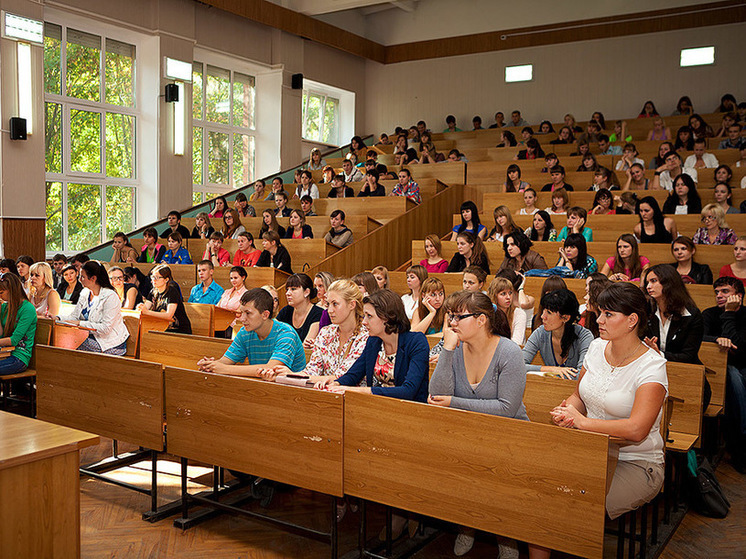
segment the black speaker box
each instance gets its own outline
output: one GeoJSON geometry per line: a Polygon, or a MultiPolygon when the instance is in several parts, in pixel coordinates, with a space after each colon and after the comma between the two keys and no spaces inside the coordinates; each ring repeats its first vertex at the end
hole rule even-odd
{"type": "Polygon", "coordinates": [[[303,74],[299,73],[300,74],[293,74],[292,77],[291,81],[292,89],[294,89],[298,90],[303,89],[303,78],[304,78],[303,74]]]}
{"type": "Polygon", "coordinates": [[[175,102],[179,102],[179,89],[177,84],[170,83],[165,86],[165,101],[168,103],[175,102]]]}
{"type": "Polygon", "coordinates": [[[27,140],[27,124],[26,119],[19,117],[10,117],[10,140],[27,140]]]}

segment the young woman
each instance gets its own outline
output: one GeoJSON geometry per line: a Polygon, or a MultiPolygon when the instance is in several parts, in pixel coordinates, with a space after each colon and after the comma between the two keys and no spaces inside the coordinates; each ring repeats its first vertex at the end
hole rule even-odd
{"type": "Polygon", "coordinates": [[[738,214],[740,213],[739,209],[731,205],[732,199],[732,188],[727,183],[717,183],[714,188],[713,195],[716,203],[721,207],[725,214],[738,214]]]}
{"type": "Polygon", "coordinates": [[[600,166],[594,173],[592,185],[588,189],[588,191],[598,191],[602,189],[610,190],[619,190],[619,186],[615,183],[616,181],[614,173],[606,167],[600,166]]]}
{"type": "Polygon", "coordinates": [[[687,126],[683,126],[678,129],[677,133],[677,137],[673,147],[677,151],[693,151],[694,147],[694,138],[691,129],[687,126]]]}
{"type": "Polygon", "coordinates": [[[506,235],[519,230],[513,219],[509,208],[503,204],[495,208],[493,214],[495,226],[489,233],[488,241],[495,241],[502,242],[506,235]]]}
{"type": "Polygon", "coordinates": [[[534,138],[531,138],[525,143],[526,149],[519,151],[514,158],[516,160],[528,160],[539,159],[544,158],[545,154],[540,145],[538,141],[534,138]]]}
{"type": "Polygon", "coordinates": [[[405,273],[407,286],[410,290],[410,293],[406,294],[401,297],[407,318],[411,321],[419,303],[421,286],[428,277],[428,270],[422,265],[414,265],[407,268],[405,273]]]}
{"type": "Polygon", "coordinates": [[[487,230],[485,226],[481,222],[479,216],[478,209],[475,203],[471,201],[466,201],[461,204],[460,211],[462,220],[461,224],[453,227],[452,232],[451,241],[455,241],[458,234],[464,231],[475,235],[484,240],[487,230]]]}
{"type": "Polygon", "coordinates": [[[417,155],[417,151],[413,148],[408,148],[401,157],[399,163],[400,165],[415,164],[419,164],[419,159],[417,155]]]}
{"type": "Polygon", "coordinates": [[[250,195],[249,200],[251,202],[261,201],[265,200],[267,194],[266,191],[266,182],[262,179],[258,179],[254,184],[254,192],[250,195]]]}
{"type": "Polygon", "coordinates": [[[305,215],[301,210],[293,209],[290,214],[289,221],[289,226],[285,232],[285,239],[300,239],[313,238],[313,232],[311,227],[307,225],[305,215]]]}
{"type": "Polygon", "coordinates": [[[671,116],[687,115],[691,115],[693,112],[693,105],[690,98],[687,96],[682,96],[677,103],[676,109],[671,116]]]}
{"type": "Polygon", "coordinates": [[[241,224],[240,215],[235,209],[231,208],[226,210],[223,216],[223,225],[222,232],[225,239],[236,239],[238,235],[246,230],[244,226],[241,224]]]}
{"type": "Polygon", "coordinates": [[[0,276],[0,299],[3,303],[0,307],[0,347],[15,347],[8,357],[0,360],[0,376],[20,373],[27,369],[32,353],[37,322],[37,315],[33,305],[28,300],[20,278],[14,274],[8,273],[0,276]]]}
{"type": "Polygon", "coordinates": [[[552,191],[551,199],[553,204],[543,210],[550,215],[557,215],[566,214],[569,206],[569,197],[566,189],[562,188],[552,191]]]}
{"type": "Polygon", "coordinates": [[[467,267],[463,272],[462,281],[462,287],[464,291],[480,292],[484,292],[484,286],[487,276],[483,269],[475,266],[467,267]]]}
{"type": "Polygon", "coordinates": [[[649,164],[648,169],[656,169],[665,164],[665,160],[668,153],[675,151],[672,142],[663,142],[658,149],[658,155],[652,158],[649,164]]]}
{"type": "MultiPolygon", "coordinates": [[[[506,325],[502,314],[493,312],[491,301],[482,293],[459,292],[448,298],[447,320],[444,326],[444,343],[438,363],[430,381],[428,404],[461,409],[524,420],[529,420],[522,401],[526,378],[520,348],[505,338],[506,325]]],[[[454,548],[455,555],[465,555],[474,544],[474,530],[461,527],[454,548]]],[[[500,555],[506,557],[518,552],[514,541],[507,544],[500,543],[500,555]]]]}
{"type": "MultiPolygon", "coordinates": [[[[354,136],[351,138],[350,149],[350,153],[358,153],[367,149],[367,148],[360,136],[354,136]]],[[[418,139],[419,142],[419,136],[418,139]]]]}
{"type": "Polygon", "coordinates": [[[575,294],[565,288],[545,294],[540,301],[543,309],[541,316],[542,325],[532,333],[523,349],[524,361],[529,372],[541,372],[569,379],[577,379],[578,372],[582,366],[588,347],[593,339],[591,332],[575,323],[579,318],[579,305],[575,294]],[[532,362],[538,351],[545,365],[534,365],[532,362]]]}
{"type": "Polygon", "coordinates": [[[213,210],[208,214],[210,218],[223,218],[224,214],[228,208],[227,202],[224,196],[219,196],[214,199],[213,210]]]}
{"type": "Polygon", "coordinates": [[[158,265],[151,272],[152,290],[143,303],[137,306],[142,315],[161,319],[170,322],[165,331],[187,334],[192,334],[191,325],[185,309],[183,299],[177,285],[173,280],[171,270],[167,265],[158,265]]]}
{"type": "MultiPolygon", "coordinates": [[[[511,340],[519,345],[525,344],[525,336],[527,324],[527,314],[517,306],[517,299],[514,295],[514,286],[508,279],[501,277],[496,277],[489,286],[488,293],[490,299],[497,309],[503,313],[507,319],[507,325],[509,325],[510,335],[511,340]]],[[[495,312],[494,315],[499,315],[499,312],[495,312]]]]}
{"type": "Polygon", "coordinates": [[[638,210],[640,222],[634,226],[634,233],[641,243],[671,243],[678,235],[675,221],[669,217],[665,217],[661,211],[657,201],[653,196],[646,196],[639,201],[638,210]]]}
{"type": "Polygon", "coordinates": [[[134,309],[136,305],[141,303],[143,300],[137,289],[133,284],[125,283],[125,279],[124,270],[117,266],[111,266],[108,271],[108,276],[113,289],[116,292],[121,304],[121,308],[126,309],[134,309]]]}
{"type": "Polygon", "coordinates": [[[120,231],[115,234],[112,241],[112,246],[114,250],[110,263],[127,263],[136,262],[138,257],[137,251],[134,248],[130,242],[126,234],[120,231]]]}
{"type": "Polygon", "coordinates": [[[125,282],[134,285],[137,289],[140,296],[144,299],[149,295],[152,290],[152,283],[149,277],[144,274],[137,268],[133,266],[129,266],[124,269],[125,282]]]}
{"type": "Polygon", "coordinates": [[[600,272],[614,281],[639,281],[642,273],[650,264],[650,259],[639,255],[638,243],[635,237],[630,234],[623,234],[617,240],[617,245],[616,255],[607,259],[601,271],[600,272]]]}
{"type": "Polygon", "coordinates": [[[329,287],[336,279],[331,273],[323,271],[318,273],[314,276],[313,285],[316,289],[317,293],[317,301],[316,305],[323,311],[319,323],[319,327],[320,329],[332,323],[327,310],[328,306],[328,302],[326,298],[326,294],[329,287]]]}
{"type": "MultiPolygon", "coordinates": [[[[587,244],[585,239],[581,234],[575,233],[571,233],[566,238],[564,244],[559,250],[560,257],[556,266],[565,268],[571,277],[583,279],[598,270],[597,263],[594,257],[587,254],[587,244]]],[[[526,275],[532,275],[530,270],[526,275]]]]}
{"type": "Polygon", "coordinates": [[[398,174],[398,182],[393,189],[389,196],[404,196],[411,200],[417,204],[421,204],[421,197],[418,183],[412,179],[411,172],[407,168],[402,168],[398,174]]]}
{"type": "Polygon", "coordinates": [[[737,236],[734,230],[729,227],[725,220],[725,213],[719,204],[708,204],[702,209],[701,216],[701,221],[704,226],[697,230],[692,240],[695,244],[712,245],[731,245],[736,243],[737,236]]]}
{"type": "Polygon", "coordinates": [[[29,282],[29,300],[34,306],[39,316],[58,316],[60,309],[60,297],[53,287],[52,268],[45,262],[38,262],[31,265],[29,273],[30,277],[29,282]]]}
{"type": "Polygon", "coordinates": [[[658,264],[649,268],[643,275],[643,289],[650,297],[650,309],[645,341],[649,346],[660,353],[669,361],[699,364],[698,353],[702,342],[704,329],[702,316],[688,292],[679,274],[668,264],[658,264]]]}
{"type": "Polygon", "coordinates": [[[700,213],[702,209],[702,204],[694,180],[689,175],[682,173],[675,178],[673,182],[673,189],[663,205],[663,213],[668,214],[683,215],[700,213]]]}
{"type": "Polygon", "coordinates": [[[261,250],[257,249],[254,244],[254,238],[252,234],[246,231],[245,231],[238,235],[237,240],[238,249],[234,255],[233,260],[233,266],[251,267],[255,266],[261,254],[261,250]]]}
{"type": "Polygon", "coordinates": [[[481,267],[489,274],[489,259],[484,244],[481,239],[467,232],[463,232],[456,235],[457,251],[450,262],[446,272],[461,272],[467,267],[473,265],[481,267]]]}
{"type": "Polygon", "coordinates": [[[313,181],[313,177],[310,170],[303,170],[300,175],[300,183],[297,187],[293,199],[299,199],[307,195],[314,199],[319,199],[319,191],[317,185],[313,181]]]}
{"type": "Polygon", "coordinates": [[[526,235],[521,232],[514,232],[505,236],[503,243],[505,257],[497,272],[504,270],[512,270],[519,273],[522,273],[532,269],[547,269],[547,265],[544,258],[538,253],[532,250],[533,243],[526,235]]]}
{"type": "Polygon", "coordinates": [[[206,212],[199,212],[195,218],[195,226],[191,233],[190,238],[197,239],[202,238],[208,240],[214,231],[214,229],[211,224],[209,216],[206,212]]]}
{"type": "Polygon", "coordinates": [[[728,112],[723,115],[721,125],[713,137],[720,138],[727,138],[727,132],[729,127],[738,123],[738,116],[733,112],[728,112]]]}
{"type": "Polygon", "coordinates": [[[582,314],[578,323],[590,331],[595,339],[599,336],[598,317],[600,313],[598,306],[598,297],[602,291],[612,283],[606,276],[600,273],[594,273],[586,279],[586,293],[584,298],[585,304],[585,309],[582,314]]]}
{"type": "Polygon", "coordinates": [[[647,136],[647,141],[669,141],[672,139],[670,127],[666,126],[664,120],[660,117],[656,117],[653,123],[653,128],[649,132],[647,136]]]}
{"type": "Polygon", "coordinates": [[[570,128],[574,133],[580,133],[583,131],[581,127],[577,125],[576,119],[573,115],[568,113],[564,116],[563,120],[566,126],[570,128]]]}
{"type": "Polygon", "coordinates": [[[81,270],[80,275],[84,289],[75,308],[67,321],[77,324],[83,327],[94,329],[77,349],[82,351],[97,352],[113,355],[125,355],[129,333],[124,323],[121,311],[122,307],[121,299],[110,282],[106,269],[96,261],[89,261],[84,264],[81,270]]]}
{"type": "Polygon", "coordinates": [[[257,267],[272,267],[283,271],[292,274],[292,263],[290,255],[285,247],[281,243],[279,235],[273,231],[268,231],[262,235],[262,242],[263,250],[256,264],[257,267]]]}
{"type": "Polygon", "coordinates": [[[63,301],[67,301],[73,304],[77,304],[79,296],[83,288],[83,287],[78,278],[78,273],[76,267],[71,264],[64,267],[63,272],[62,271],[63,281],[58,285],[57,292],[62,302],[63,301]]]}
{"type": "Polygon", "coordinates": [[[654,103],[648,99],[644,104],[637,118],[651,118],[659,116],[659,114],[656,109],[654,103]]]}
{"type": "Polygon", "coordinates": [[[418,307],[412,318],[411,328],[413,332],[421,332],[427,335],[442,334],[445,311],[444,307],[445,295],[445,288],[441,280],[434,278],[427,278],[422,284],[420,291],[420,298],[418,307]]]}
{"type": "Polygon", "coordinates": [[[187,249],[182,246],[182,236],[177,232],[173,232],[169,234],[167,241],[168,248],[163,257],[162,262],[166,264],[194,264],[187,249]]]}
{"type": "Polygon", "coordinates": [[[318,148],[312,148],[310,154],[309,161],[307,167],[308,170],[319,170],[323,169],[326,165],[326,160],[322,159],[321,152],[318,148]]]}
{"type": "Polygon", "coordinates": [[[218,231],[213,233],[207,243],[202,259],[211,261],[215,267],[226,266],[230,266],[230,253],[222,247],[224,240],[222,233],[218,231]]]}
{"type": "Polygon", "coordinates": [[[644,176],[644,166],[638,163],[634,163],[630,168],[625,171],[627,178],[626,182],[621,191],[638,190],[648,190],[650,187],[650,180],[644,176]]]}
{"type": "Polygon", "coordinates": [[[371,169],[366,172],[364,182],[357,197],[370,197],[385,196],[386,194],[385,186],[379,182],[380,177],[379,172],[375,169],[371,169]]]}
{"type": "Polygon", "coordinates": [[[641,342],[640,338],[646,327],[647,317],[644,297],[638,288],[629,284],[613,284],[598,296],[600,338],[590,344],[575,392],[550,412],[554,423],[562,427],[573,428],[616,436],[631,443],[620,447],[618,460],[606,498],[606,512],[612,520],[648,502],[660,493],[664,475],[664,443],[659,431],[663,403],[667,394],[667,379],[664,359],[641,342]]]}
{"type": "Polygon", "coordinates": [[[702,118],[699,114],[694,114],[689,117],[689,128],[691,129],[692,135],[695,140],[699,138],[709,138],[714,136],[713,130],[702,118]]]}
{"type": "Polygon", "coordinates": [[[531,329],[533,333],[541,324],[541,317],[543,313],[543,308],[541,305],[541,300],[545,294],[561,289],[567,289],[567,284],[560,276],[549,276],[544,282],[540,291],[538,308],[536,313],[534,313],[531,321],[531,329]]]}
{"type": "Polygon", "coordinates": [[[6,258],[0,260],[0,273],[4,274],[11,273],[19,277],[21,277],[17,269],[16,262],[12,259],[6,258]]]}
{"type": "Polygon", "coordinates": [[[726,265],[722,267],[719,273],[719,277],[733,277],[742,281],[746,287],[746,236],[739,237],[734,245],[734,262],[726,265]]]}
{"type": "Polygon", "coordinates": [[[359,288],[364,297],[380,289],[379,285],[374,275],[370,272],[364,271],[353,276],[351,279],[359,288]]]}
{"type": "Polygon", "coordinates": [[[590,213],[594,215],[612,215],[616,214],[616,209],[614,206],[613,196],[609,190],[605,188],[601,188],[596,192],[590,213]]]}
{"type": "Polygon", "coordinates": [[[380,289],[389,289],[389,280],[388,269],[383,266],[375,266],[371,272],[375,279],[377,284],[380,289]]]}
{"type": "Polygon", "coordinates": [[[537,194],[534,189],[529,187],[523,191],[523,198],[525,206],[518,211],[516,215],[533,215],[540,210],[535,205],[537,198],[537,194]]]}
{"type": "MultiPolygon", "coordinates": [[[[233,266],[229,272],[229,280],[231,287],[225,290],[222,295],[216,306],[232,312],[238,312],[240,304],[241,298],[247,290],[245,283],[247,276],[246,270],[241,266],[233,266]]],[[[227,330],[236,327],[237,323],[235,320],[227,330]]],[[[228,338],[232,332],[229,331],[226,334],[228,338]]]]}
{"type": "Polygon", "coordinates": [[[707,264],[701,264],[694,261],[694,256],[696,252],[696,246],[690,238],[685,236],[679,236],[671,243],[671,251],[674,257],[675,262],[671,264],[681,276],[684,283],[691,283],[712,285],[713,281],[713,275],[711,270],[707,264]]]}
{"type": "Polygon", "coordinates": [[[733,175],[732,169],[728,165],[722,164],[715,169],[714,174],[714,178],[716,183],[723,183],[729,185],[732,179],[733,175]]]}
{"type": "Polygon", "coordinates": [[[591,152],[584,154],[580,164],[576,170],[576,172],[594,172],[598,170],[599,166],[595,157],[591,152]]]}
{"type": "Polygon", "coordinates": [[[731,94],[724,94],[721,98],[720,104],[715,112],[719,112],[723,113],[730,112],[734,112],[737,110],[737,106],[735,97],[731,94]]]}
{"type": "Polygon", "coordinates": [[[510,164],[507,169],[505,184],[505,192],[523,192],[525,189],[530,187],[530,184],[522,180],[521,179],[521,168],[516,164],[510,164]]]}
{"type": "Polygon", "coordinates": [[[268,231],[273,231],[277,233],[279,237],[285,237],[286,231],[284,227],[280,226],[277,221],[275,213],[269,209],[265,209],[262,213],[262,217],[263,223],[259,233],[260,238],[268,231]]]}
{"type": "Polygon", "coordinates": [[[539,210],[534,214],[531,227],[526,229],[523,233],[532,241],[556,241],[557,237],[557,233],[551,220],[551,217],[547,211],[539,210]]]}
{"type": "Polygon", "coordinates": [[[553,145],[564,144],[573,144],[575,140],[573,132],[571,128],[567,126],[563,126],[559,131],[556,139],[550,141],[549,143],[553,145]]]}
{"type": "Polygon", "coordinates": [[[316,297],[316,290],[311,279],[307,274],[291,274],[286,283],[286,296],[288,305],[281,309],[277,316],[277,320],[292,325],[298,335],[307,347],[313,347],[311,344],[319,332],[319,321],[323,310],[310,301],[316,297]]]}
{"type": "Polygon", "coordinates": [[[166,251],[166,247],[158,243],[158,234],[155,228],[151,227],[147,227],[143,232],[144,243],[142,247],[140,255],[136,261],[140,263],[160,263],[166,251]]]}
{"type": "Polygon", "coordinates": [[[495,146],[499,148],[506,147],[513,147],[517,146],[517,141],[515,136],[510,130],[501,131],[500,143],[495,146]]]}
{"type": "Polygon", "coordinates": [[[442,273],[446,271],[448,267],[448,261],[443,258],[441,254],[442,246],[440,239],[436,234],[430,234],[425,237],[424,246],[427,257],[426,259],[421,260],[419,264],[425,268],[430,273],[442,273]]]}

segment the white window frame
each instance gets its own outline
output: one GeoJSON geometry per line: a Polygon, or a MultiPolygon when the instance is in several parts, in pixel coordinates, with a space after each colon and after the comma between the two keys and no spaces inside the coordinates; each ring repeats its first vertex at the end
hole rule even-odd
{"type": "Polygon", "coordinates": [[[337,137],[331,142],[325,142],[304,137],[306,128],[306,106],[301,106],[301,136],[304,141],[332,147],[337,147],[344,143],[344,139],[348,139],[355,135],[355,93],[326,84],[310,80],[304,79],[303,93],[323,96],[320,128],[320,136],[323,137],[324,109],[328,97],[338,100],[338,114],[337,137]]]}

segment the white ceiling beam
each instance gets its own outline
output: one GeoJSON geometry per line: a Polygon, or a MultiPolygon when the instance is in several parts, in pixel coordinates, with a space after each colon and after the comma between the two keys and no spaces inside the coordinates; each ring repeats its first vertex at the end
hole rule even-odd
{"type": "Polygon", "coordinates": [[[311,16],[318,15],[352,9],[364,8],[381,4],[388,4],[391,0],[293,0],[288,7],[303,14],[311,16]]]}

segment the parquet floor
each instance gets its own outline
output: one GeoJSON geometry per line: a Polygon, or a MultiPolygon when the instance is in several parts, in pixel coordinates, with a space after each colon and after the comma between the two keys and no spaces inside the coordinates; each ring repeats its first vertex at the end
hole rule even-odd
{"type": "MultiPolygon", "coordinates": [[[[171,518],[152,524],[142,521],[141,514],[149,507],[150,497],[100,481],[82,478],[81,483],[81,544],[83,559],[116,558],[242,559],[329,558],[329,546],[254,520],[223,515],[184,532],[174,527],[171,518]]],[[[744,510],[746,506],[746,488],[743,477],[724,461],[718,469],[718,476],[732,504],[731,514],[724,520],[707,519],[689,513],[661,556],[668,559],[687,559],[697,557],[734,558],[746,556],[746,538],[744,534],[744,510]]],[[[326,531],[331,507],[328,497],[301,490],[278,492],[270,507],[262,512],[326,531]]],[[[160,495],[162,504],[179,497],[178,463],[161,460],[159,464],[160,495]]],[[[416,555],[417,559],[453,559],[454,533],[445,533],[416,555]]],[[[357,542],[357,515],[349,512],[340,525],[339,557],[356,548],[357,542]]],[[[495,558],[497,554],[496,537],[479,533],[474,549],[465,556],[471,559],[495,558]]],[[[124,470],[119,478],[146,487],[149,480],[149,464],[124,470]]],[[[201,484],[210,485],[212,477],[211,468],[190,467],[190,487],[197,492],[201,484]]],[[[102,458],[110,451],[110,441],[104,441],[100,446],[84,450],[82,460],[87,463],[102,458]]],[[[382,517],[372,510],[368,537],[373,536],[382,525],[382,517]]]]}

